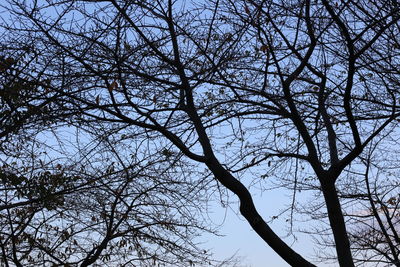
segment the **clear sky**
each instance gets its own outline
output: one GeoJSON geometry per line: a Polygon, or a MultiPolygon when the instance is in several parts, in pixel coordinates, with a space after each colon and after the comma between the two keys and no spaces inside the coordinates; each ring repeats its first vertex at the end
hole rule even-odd
{"type": "MultiPolygon", "coordinates": [[[[226,258],[235,254],[241,258],[241,267],[285,267],[289,266],[286,262],[281,259],[251,228],[247,221],[241,216],[234,213],[238,211],[237,205],[232,205],[232,207],[227,209],[215,206],[213,212],[210,216],[216,224],[223,224],[219,232],[225,236],[206,236],[205,239],[209,241],[204,246],[211,248],[218,259],[226,258]]],[[[287,201],[287,196],[283,190],[276,191],[264,192],[262,196],[255,197],[256,206],[263,217],[267,220],[276,213],[285,206],[281,205],[287,201]]],[[[292,245],[292,239],[286,239],[291,246],[299,253],[308,260],[312,260],[313,252],[315,248],[310,238],[303,234],[297,234],[298,241],[292,245]]],[[[286,234],[284,224],[278,220],[269,225],[282,237],[286,234]]],[[[336,265],[318,264],[318,266],[334,266],[336,265]]]]}
{"type": "MultiPolygon", "coordinates": [[[[221,234],[225,235],[223,236],[210,237],[206,246],[212,248],[217,258],[226,258],[236,253],[240,258],[243,267],[284,267],[289,265],[282,260],[251,228],[247,222],[243,218],[239,218],[233,211],[228,209],[226,215],[224,223],[221,229],[221,234]]],[[[221,214],[221,216],[216,216],[222,221],[225,214],[221,214]]],[[[225,212],[221,207],[221,213],[225,212]]]]}

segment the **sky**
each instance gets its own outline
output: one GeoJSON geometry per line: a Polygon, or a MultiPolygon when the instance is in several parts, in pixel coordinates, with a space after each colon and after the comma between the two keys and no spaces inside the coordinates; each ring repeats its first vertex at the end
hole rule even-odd
{"type": "MultiPolygon", "coordinates": [[[[229,208],[226,209],[214,204],[212,208],[213,213],[208,214],[216,225],[220,225],[220,232],[221,236],[204,235],[201,239],[204,243],[204,248],[210,248],[216,258],[221,259],[228,258],[235,254],[240,258],[240,267],[284,267],[289,265],[276,254],[251,228],[247,221],[238,214],[238,206],[234,204],[229,208]]],[[[256,196],[255,199],[256,206],[264,219],[268,219],[277,214],[285,206],[281,203],[287,202],[288,198],[284,191],[280,190],[266,192],[261,196],[256,196]]],[[[312,259],[314,247],[310,238],[304,235],[298,234],[299,240],[293,246],[296,251],[308,260],[312,259]]],[[[285,236],[285,225],[278,220],[269,225],[281,236],[285,236]]],[[[327,264],[318,264],[318,266],[335,266],[327,264]]]]}
{"type": "Polygon", "coordinates": [[[205,246],[210,246],[216,257],[217,258],[227,258],[234,254],[239,257],[241,263],[240,266],[247,267],[263,267],[267,266],[276,267],[290,266],[282,260],[255,232],[245,220],[237,215],[230,209],[225,210],[220,207],[220,214],[215,216],[215,221],[224,221],[219,233],[225,236],[211,236],[205,246]],[[267,261],[269,265],[265,265],[267,261]]]}
{"type": "MultiPolygon", "coordinates": [[[[218,259],[227,258],[235,254],[240,258],[240,267],[286,267],[290,265],[280,258],[255,232],[248,223],[241,215],[237,214],[238,210],[237,205],[233,205],[229,208],[225,209],[219,206],[213,205],[213,213],[209,215],[215,224],[221,223],[220,234],[225,236],[211,236],[203,237],[209,241],[203,245],[206,247],[210,247],[218,259]]],[[[283,190],[263,192],[262,196],[256,193],[253,194],[256,207],[264,219],[268,220],[272,216],[278,213],[283,207],[282,203],[287,202],[287,196],[283,190]]],[[[298,241],[293,244],[291,239],[286,239],[287,243],[291,245],[298,253],[308,260],[312,259],[314,247],[311,239],[303,234],[297,234],[298,241]]],[[[282,237],[286,234],[284,224],[278,220],[268,225],[282,237]]],[[[324,264],[319,264],[317,266],[332,267],[336,265],[324,264]]]]}

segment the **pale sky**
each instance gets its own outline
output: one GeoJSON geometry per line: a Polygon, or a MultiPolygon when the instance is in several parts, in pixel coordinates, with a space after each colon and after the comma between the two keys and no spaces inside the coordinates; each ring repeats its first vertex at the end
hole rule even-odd
{"type": "MultiPolygon", "coordinates": [[[[237,252],[237,256],[241,257],[242,267],[285,267],[290,266],[279,257],[251,228],[245,219],[236,215],[233,210],[238,211],[238,206],[232,206],[232,209],[225,210],[219,207],[215,207],[214,214],[211,215],[214,223],[223,223],[219,233],[226,236],[216,236],[204,237],[209,241],[205,244],[205,247],[211,248],[214,253],[216,258],[226,258],[237,252]]],[[[285,196],[283,191],[272,191],[263,193],[262,197],[255,197],[256,206],[262,216],[267,220],[283,207],[283,203],[287,201],[287,196],[285,196]]],[[[308,260],[312,261],[314,246],[311,239],[304,235],[298,234],[298,242],[292,245],[296,251],[308,260]]],[[[284,225],[277,220],[277,221],[269,225],[281,236],[285,236],[284,225]]],[[[336,266],[329,264],[318,264],[319,266],[336,266]]],[[[291,240],[289,240],[288,244],[291,244],[291,240]]]]}

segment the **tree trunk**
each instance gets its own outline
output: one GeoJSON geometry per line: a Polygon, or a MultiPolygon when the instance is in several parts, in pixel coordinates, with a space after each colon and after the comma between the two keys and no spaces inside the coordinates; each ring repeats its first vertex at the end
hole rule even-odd
{"type": "Polygon", "coordinates": [[[331,226],[335,242],[337,255],[340,267],[354,267],[353,259],[350,248],[350,244],[346,229],[344,218],[342,211],[341,206],[333,179],[327,182],[326,183],[327,177],[324,177],[321,181],[322,188],[327,208],[330,225],[331,226]]]}

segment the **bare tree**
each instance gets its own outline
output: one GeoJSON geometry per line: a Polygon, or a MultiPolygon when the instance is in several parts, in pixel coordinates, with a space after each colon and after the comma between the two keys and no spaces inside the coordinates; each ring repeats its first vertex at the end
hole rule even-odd
{"type": "MultiPolygon", "coordinates": [[[[0,63],[1,80],[0,157],[1,162],[0,171],[0,262],[6,266],[36,266],[40,265],[73,266],[85,266],[104,263],[108,264],[150,266],[191,266],[198,263],[209,265],[233,265],[236,259],[232,258],[221,262],[213,259],[210,252],[198,244],[196,238],[202,233],[217,233],[201,210],[209,204],[210,198],[206,193],[209,189],[209,179],[201,178],[195,167],[184,160],[181,154],[169,152],[167,145],[155,141],[156,137],[152,133],[134,130],[125,131],[125,126],[93,121],[89,125],[78,119],[81,115],[67,105],[65,95],[51,90],[51,79],[42,77],[52,67],[41,61],[42,54],[35,45],[18,42],[4,42],[0,63]]],[[[10,33],[2,31],[3,37],[10,33]]]]}
{"type": "Polygon", "coordinates": [[[348,199],[346,206],[360,207],[357,209],[348,209],[349,226],[350,239],[353,245],[355,261],[361,266],[368,263],[382,263],[394,266],[398,266],[400,262],[399,257],[400,253],[399,249],[400,245],[399,200],[399,181],[397,177],[398,165],[397,160],[393,160],[393,155],[398,153],[397,148],[391,147],[380,147],[376,144],[370,148],[366,158],[363,159],[365,173],[353,173],[352,176],[360,175],[360,179],[359,188],[353,188],[348,191],[348,195],[342,196],[348,199]]]}
{"type": "MultiPolygon", "coordinates": [[[[82,138],[73,151],[69,143],[48,144],[40,144],[41,137],[33,145],[27,142],[31,158],[23,150],[18,153],[25,156],[3,158],[0,209],[1,262],[7,266],[36,266],[40,265],[73,266],[88,266],[93,264],[155,266],[190,266],[196,263],[220,264],[211,259],[211,253],[197,244],[195,238],[201,233],[214,232],[201,212],[206,203],[207,181],[202,179],[195,181],[191,180],[193,170],[189,169],[190,165],[178,160],[180,156],[165,155],[154,147],[149,151],[151,140],[125,142],[113,139],[97,129],[91,138],[82,133],[77,137],[82,138]],[[67,150],[61,153],[64,144],[67,150]]],[[[61,141],[65,133],[54,132],[54,137],[61,141]]],[[[63,127],[57,131],[66,132],[63,127]]]]}
{"type": "MultiPolygon", "coordinates": [[[[346,200],[367,205],[375,211],[374,218],[379,221],[374,202],[387,203],[385,190],[371,187],[369,176],[371,149],[382,151],[383,145],[395,139],[399,114],[399,64],[400,60],[399,9],[397,1],[349,1],[232,1],[226,0],[203,1],[195,4],[182,1],[46,1],[27,4],[22,1],[10,0],[3,6],[13,19],[2,24],[7,31],[3,42],[10,47],[30,47],[29,52],[39,56],[21,72],[37,77],[38,91],[49,97],[54,96],[49,108],[81,127],[102,127],[107,129],[110,136],[121,135],[154,139],[154,144],[164,144],[161,154],[170,157],[180,155],[206,167],[218,183],[238,197],[241,213],[258,235],[291,266],[310,266],[314,265],[297,253],[277,235],[256,209],[247,184],[254,183],[268,185],[264,180],[270,180],[292,191],[292,200],[288,210],[288,222],[292,227],[296,221],[294,211],[303,212],[296,196],[300,190],[308,190],[315,198],[312,214],[308,213],[309,219],[327,222],[331,231],[325,240],[330,244],[332,240],[336,251],[334,258],[342,266],[355,266],[353,255],[362,255],[358,242],[363,234],[349,230],[349,223],[357,219],[346,200]]],[[[366,252],[382,255],[398,266],[399,251],[395,249],[381,250],[375,245],[366,252]]],[[[378,229],[384,235],[387,224],[399,222],[394,219],[382,222],[378,229]]],[[[398,197],[390,195],[390,201],[398,204],[398,197]]],[[[395,211],[389,217],[399,216],[395,211]]],[[[368,257],[359,262],[369,262],[368,257]]]]}

